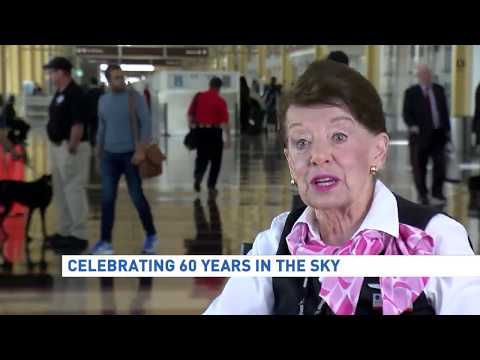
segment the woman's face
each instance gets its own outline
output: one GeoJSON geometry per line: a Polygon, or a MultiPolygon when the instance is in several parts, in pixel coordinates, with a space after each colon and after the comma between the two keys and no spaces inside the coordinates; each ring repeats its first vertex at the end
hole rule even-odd
{"type": "Polygon", "coordinates": [[[327,105],[305,106],[290,106],[286,115],[287,145],[285,152],[292,177],[297,183],[299,194],[304,202],[316,209],[339,209],[348,208],[360,199],[365,199],[365,193],[371,191],[373,187],[372,176],[369,169],[373,164],[380,170],[383,166],[386,158],[389,140],[387,134],[374,135],[361,125],[345,107],[327,105]]]}

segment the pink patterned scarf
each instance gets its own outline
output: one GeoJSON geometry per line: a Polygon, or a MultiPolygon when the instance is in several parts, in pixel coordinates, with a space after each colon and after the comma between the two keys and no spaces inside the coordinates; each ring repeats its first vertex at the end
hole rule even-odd
{"type": "MultiPolygon", "coordinates": [[[[321,239],[316,238],[310,233],[307,223],[297,222],[286,239],[291,255],[378,255],[383,252],[387,255],[433,255],[433,238],[420,229],[404,224],[399,224],[399,239],[380,231],[374,230],[363,230],[345,244],[341,246],[326,245],[321,239]]],[[[383,304],[383,315],[397,315],[413,309],[413,303],[422,292],[428,281],[428,277],[415,278],[409,277],[386,277],[380,279],[380,287],[383,304]]],[[[335,314],[340,315],[354,315],[363,282],[363,277],[329,277],[323,279],[320,294],[335,314]]]]}

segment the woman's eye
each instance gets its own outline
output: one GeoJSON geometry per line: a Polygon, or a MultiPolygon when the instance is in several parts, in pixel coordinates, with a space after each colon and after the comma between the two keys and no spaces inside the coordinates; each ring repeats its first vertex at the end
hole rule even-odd
{"type": "Polygon", "coordinates": [[[347,135],[346,135],[342,133],[334,133],[332,137],[335,142],[339,143],[343,142],[347,140],[347,135]]]}
{"type": "Polygon", "coordinates": [[[297,149],[297,150],[301,150],[305,149],[308,144],[308,141],[304,139],[299,139],[301,140],[296,141],[295,145],[297,149]]]}

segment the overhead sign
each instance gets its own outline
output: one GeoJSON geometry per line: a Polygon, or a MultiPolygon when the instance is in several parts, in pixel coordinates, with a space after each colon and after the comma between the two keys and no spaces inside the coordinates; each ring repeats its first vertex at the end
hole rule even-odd
{"type": "Polygon", "coordinates": [[[169,57],[208,57],[209,53],[209,52],[208,48],[204,47],[203,48],[197,47],[186,48],[184,47],[167,47],[166,49],[167,51],[166,56],[169,57]]]}
{"type": "Polygon", "coordinates": [[[115,56],[121,55],[122,57],[135,56],[156,56],[154,57],[164,56],[164,48],[146,47],[130,47],[106,46],[85,46],[83,47],[77,47],[75,52],[79,55],[93,56],[100,55],[117,55],[115,56]]]}
{"type": "MultiPolygon", "coordinates": [[[[182,60],[180,59],[133,59],[129,58],[125,59],[122,58],[121,63],[124,64],[146,64],[158,66],[177,66],[177,67],[182,65],[182,60]]],[[[95,63],[118,63],[119,61],[118,57],[104,57],[100,58],[93,58],[88,61],[95,63]]]]}
{"type": "Polygon", "coordinates": [[[79,55],[114,55],[118,54],[118,49],[114,47],[77,47],[75,52],[79,55]]]}
{"type": "Polygon", "coordinates": [[[194,57],[209,57],[209,49],[206,47],[140,47],[133,46],[123,47],[120,48],[116,46],[81,46],[76,48],[76,53],[80,56],[94,57],[99,56],[120,56],[123,58],[127,58],[132,56],[151,57],[175,58],[194,57]]]}

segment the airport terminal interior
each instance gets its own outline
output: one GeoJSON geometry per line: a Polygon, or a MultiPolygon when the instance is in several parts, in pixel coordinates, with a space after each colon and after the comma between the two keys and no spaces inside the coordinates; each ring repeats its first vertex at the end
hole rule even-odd
{"type": "MultiPolygon", "coordinates": [[[[408,132],[402,114],[405,89],[417,82],[417,65],[426,64],[431,70],[434,81],[445,88],[452,128],[452,146],[449,160],[456,162],[458,173],[443,186],[446,202],[441,209],[462,223],[468,232],[476,253],[480,253],[480,201],[469,188],[469,178],[480,174],[480,153],[478,135],[472,130],[475,107],[475,92],[480,81],[480,45],[4,45],[0,45],[0,107],[4,108],[13,94],[16,114],[31,126],[26,143],[27,161],[22,175],[24,181],[32,181],[51,172],[52,160],[49,155],[50,142],[47,136],[48,108],[56,91],[43,65],[58,56],[67,57],[73,65],[72,74],[75,81],[87,90],[93,86],[108,88],[105,71],[109,63],[120,64],[127,82],[143,96],[148,88],[153,136],[166,156],[162,175],[143,181],[145,196],[150,203],[159,241],[158,255],[241,255],[246,244],[252,243],[258,233],[269,227],[274,217],[291,209],[295,192],[277,128],[263,117],[258,125],[253,119],[244,129],[241,123],[241,77],[245,78],[251,94],[256,90],[261,98],[274,76],[281,92],[288,92],[311,62],[324,58],[333,51],[341,51],[349,56],[349,65],[371,81],[381,97],[391,142],[386,167],[377,175],[392,191],[414,202],[419,202],[410,161],[408,132]],[[193,172],[196,154],[185,147],[184,138],[188,131],[187,113],[190,103],[197,92],[206,90],[213,75],[222,78],[221,94],[226,100],[232,136],[232,146],[224,151],[216,196],[209,194],[205,180],[199,193],[194,190],[193,172]]],[[[34,212],[29,232],[31,257],[35,266],[27,266],[25,247],[26,211],[18,210],[5,219],[6,238],[3,242],[3,267],[0,274],[0,314],[201,314],[221,291],[226,279],[220,278],[61,278],[61,256],[50,248],[46,252],[46,266],[40,266],[43,236],[40,212],[34,212]]],[[[142,225],[122,178],[119,188],[112,242],[116,254],[140,254],[144,236],[142,225]]],[[[101,182],[91,158],[87,191],[89,203],[88,240],[90,249],[100,238],[101,182]]],[[[50,235],[56,232],[57,210],[52,202],[46,213],[46,231],[50,235]]],[[[432,163],[428,166],[427,185],[432,183],[432,163]]],[[[0,181],[8,178],[2,169],[0,181]]]]}

